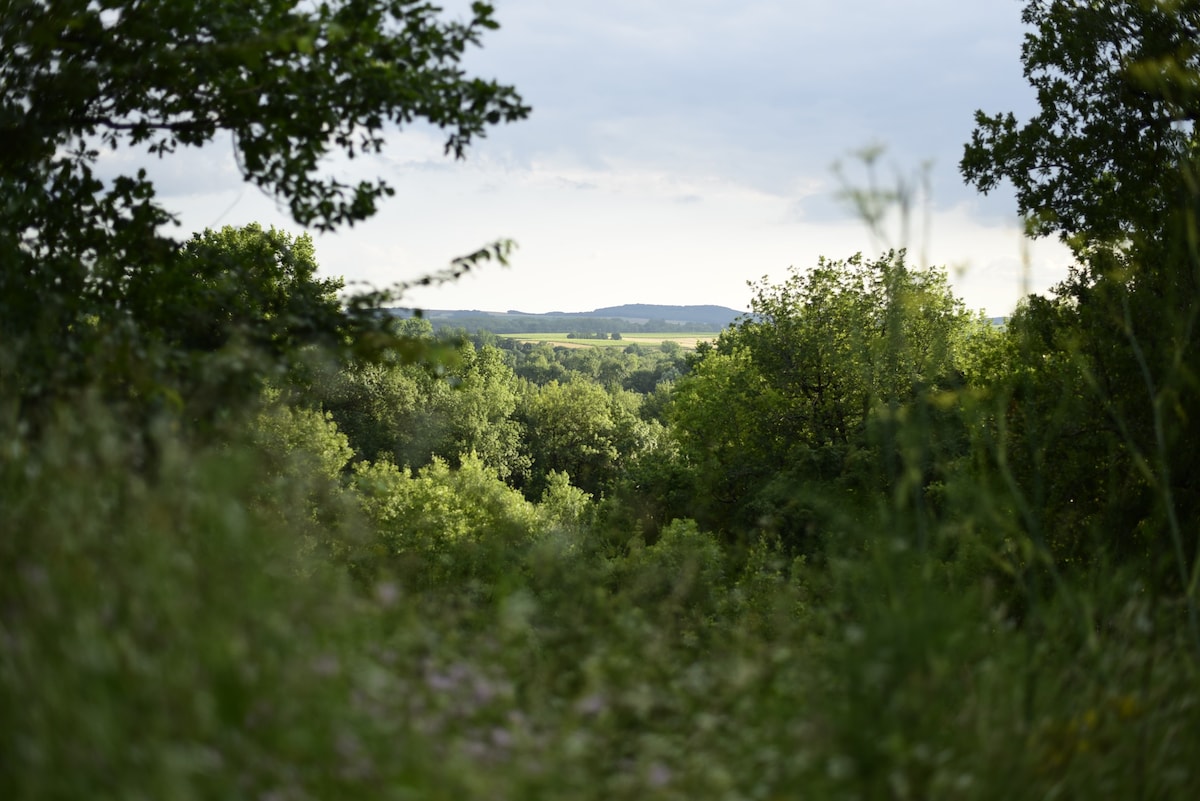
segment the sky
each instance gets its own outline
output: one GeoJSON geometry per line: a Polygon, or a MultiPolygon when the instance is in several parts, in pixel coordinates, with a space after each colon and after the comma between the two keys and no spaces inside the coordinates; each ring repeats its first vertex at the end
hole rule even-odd
{"type": "MultiPolygon", "coordinates": [[[[420,277],[498,238],[518,243],[509,267],[486,266],[455,283],[406,293],[404,304],[433,309],[584,311],[623,303],[710,304],[749,309],[751,280],[777,281],[826,257],[836,259],[906,246],[912,262],[943,266],[969,309],[1007,315],[1026,292],[1045,292],[1065,275],[1070,253],[1054,240],[1025,241],[1008,186],[985,197],[964,185],[957,169],[976,109],[1032,116],[1035,97],[1020,73],[1021,3],[1016,0],[861,0],[847,3],[778,0],[493,0],[500,25],[464,62],[469,72],[515,85],[533,111],[528,120],[495,128],[459,162],[443,155],[438,133],[419,127],[391,133],[382,155],[354,162],[355,169],[386,178],[398,191],[371,221],[336,233],[314,236],[322,272],[358,285],[384,286],[420,277]],[[882,189],[904,188],[911,198],[906,223],[895,214],[873,233],[843,196],[847,187],[865,188],[871,180],[882,189]],[[878,151],[870,174],[859,153],[878,151]]],[[[161,201],[182,220],[180,235],[205,228],[258,222],[301,233],[280,203],[242,182],[228,140],[153,165],[161,201]]],[[[446,16],[466,18],[467,1],[444,2],[446,16]]],[[[350,164],[333,161],[330,173],[351,178],[350,164]]]]}

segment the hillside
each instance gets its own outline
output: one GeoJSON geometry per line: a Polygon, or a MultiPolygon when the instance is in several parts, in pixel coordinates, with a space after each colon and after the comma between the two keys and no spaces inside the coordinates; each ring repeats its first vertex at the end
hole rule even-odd
{"type": "MultiPolygon", "coordinates": [[[[420,314],[433,323],[436,328],[457,328],[473,331],[482,329],[500,333],[522,333],[592,331],[601,332],[660,331],[721,331],[744,313],[731,308],[714,305],[675,305],[627,304],[601,308],[588,312],[568,312],[530,313],[514,310],[495,312],[476,310],[422,310],[420,314]]],[[[411,309],[392,309],[393,314],[408,316],[415,312],[411,309]]]]}
{"type": "Polygon", "coordinates": [[[589,313],[583,313],[584,316],[606,317],[641,322],[657,319],[665,320],[672,323],[701,323],[726,327],[744,313],[727,307],[712,305],[680,306],[672,305],[633,304],[601,308],[589,313]]]}

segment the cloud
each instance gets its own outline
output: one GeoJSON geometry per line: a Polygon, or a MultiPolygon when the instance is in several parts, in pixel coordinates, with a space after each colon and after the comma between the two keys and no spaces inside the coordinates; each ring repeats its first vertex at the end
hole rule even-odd
{"type": "MultiPolygon", "coordinates": [[[[976,108],[1028,112],[1033,96],[1021,77],[1019,8],[1012,2],[965,3],[960,0],[862,0],[850,5],[776,0],[587,0],[502,0],[496,3],[501,30],[484,34],[482,48],[467,55],[465,70],[516,85],[534,109],[530,120],[493,129],[460,162],[443,156],[441,131],[419,124],[390,136],[381,157],[329,160],[326,169],[344,181],[382,176],[398,190],[375,219],[316,241],[325,272],[380,284],[412,279],[496,238],[511,237],[521,244],[510,269],[487,268],[457,285],[413,295],[413,301],[432,308],[575,310],[626,302],[719,303],[744,309],[752,278],[880,247],[837,193],[843,186],[830,168],[842,160],[847,181],[862,186],[866,176],[850,154],[868,144],[885,144],[878,180],[888,189],[899,176],[910,182],[927,161],[929,237],[923,248],[936,263],[970,265],[956,281],[969,303],[999,314],[1012,310],[1026,269],[1031,289],[1045,289],[1064,271],[1069,257],[1052,243],[1039,243],[1024,257],[1011,196],[1003,190],[985,199],[964,185],[956,169],[976,108]]],[[[184,229],[254,221],[290,227],[285,208],[242,182],[227,141],[199,151],[184,151],[150,167],[166,205],[183,213],[184,229]]],[[[138,159],[118,154],[104,160],[106,170],[135,168],[138,159]]],[[[453,0],[446,14],[465,18],[467,0],[453,0]]],[[[909,226],[912,238],[924,237],[925,223],[909,226]]]]}
{"type": "Polygon", "coordinates": [[[580,2],[553,4],[521,0],[500,5],[498,13],[503,28],[485,43],[480,59],[523,90],[544,122],[521,140],[524,147],[538,147],[546,136],[581,150],[616,145],[649,158],[692,157],[718,140],[745,159],[826,166],[832,159],[869,138],[885,138],[903,155],[950,135],[959,144],[971,127],[971,112],[991,94],[1007,95],[1020,86],[1018,10],[1003,4],[964,4],[960,2],[858,2],[851,8],[778,2],[580,2]],[[997,44],[997,31],[1009,31],[1010,52],[997,44]],[[614,131],[613,120],[625,120],[624,133],[614,131]]]}

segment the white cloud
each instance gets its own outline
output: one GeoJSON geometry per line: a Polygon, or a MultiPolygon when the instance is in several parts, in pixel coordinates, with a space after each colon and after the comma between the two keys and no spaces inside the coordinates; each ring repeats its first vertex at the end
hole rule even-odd
{"type": "MultiPolygon", "coordinates": [[[[509,270],[489,267],[449,287],[412,294],[412,301],[431,308],[580,310],[624,302],[717,303],[742,308],[749,301],[745,281],[814,263],[819,255],[837,258],[881,247],[835,196],[839,185],[829,166],[866,144],[884,142],[883,181],[930,160],[934,208],[927,251],[934,262],[968,267],[955,284],[970,306],[1007,314],[1022,292],[1022,247],[1010,197],[978,198],[959,178],[956,167],[976,109],[1027,110],[1032,94],[1021,80],[1019,7],[1010,0],[860,0],[854,4],[798,3],[779,0],[572,0],[502,0],[495,5],[502,30],[484,36],[483,49],[468,55],[467,68],[516,85],[535,109],[530,120],[496,129],[474,147],[464,163],[445,159],[439,132],[419,127],[391,137],[383,157],[330,161],[329,169],[341,178],[384,176],[398,191],[376,218],[335,235],[317,237],[318,255],[327,272],[379,284],[412,279],[496,238],[511,237],[521,245],[509,270]]],[[[240,181],[227,141],[201,151],[183,152],[150,167],[168,207],[182,211],[185,229],[257,221],[296,229],[278,203],[240,181]]],[[[1064,274],[1068,255],[1055,243],[1037,243],[1027,260],[1032,290],[1044,290],[1064,274]]],[[[105,169],[132,167],[133,158],[106,156],[105,169]]],[[[462,18],[467,3],[455,0],[448,13],[462,18]]]]}

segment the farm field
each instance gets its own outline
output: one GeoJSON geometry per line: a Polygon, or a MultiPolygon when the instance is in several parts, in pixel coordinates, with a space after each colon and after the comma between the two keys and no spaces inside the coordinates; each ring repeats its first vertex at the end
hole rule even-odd
{"type": "Polygon", "coordinates": [[[505,334],[503,338],[515,340],[522,343],[548,342],[555,346],[574,348],[594,347],[609,348],[614,347],[623,348],[633,344],[651,347],[656,347],[668,341],[677,343],[686,350],[694,350],[700,341],[713,341],[719,335],[715,332],[700,332],[666,333],[661,332],[623,333],[621,339],[569,338],[567,333],[555,333],[505,334]]]}

